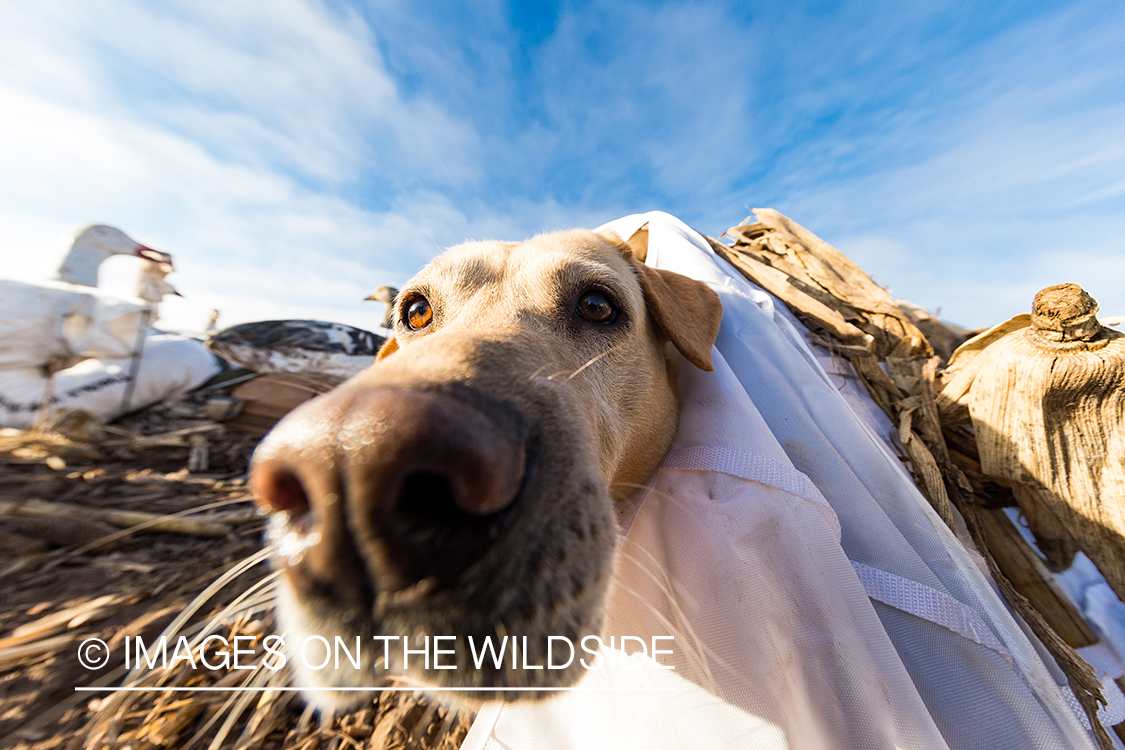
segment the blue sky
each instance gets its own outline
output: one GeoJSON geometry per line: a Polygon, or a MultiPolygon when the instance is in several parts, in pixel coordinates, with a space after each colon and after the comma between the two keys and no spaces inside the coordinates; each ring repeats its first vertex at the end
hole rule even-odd
{"type": "MultiPolygon", "coordinates": [[[[51,271],[62,231],[93,220],[117,225],[139,241],[174,253],[178,270],[170,279],[187,297],[165,307],[169,324],[200,327],[214,306],[228,323],[276,317],[315,317],[371,326],[380,306],[360,301],[378,284],[402,282],[442,247],[470,238],[519,239],[545,230],[595,225],[628,213],[661,208],[714,236],[743,219],[751,206],[775,207],[835,245],[896,294],[969,326],[986,326],[1028,309],[1035,291],[1049,284],[1075,280],[1098,298],[1104,315],[1125,315],[1125,5],[1120,2],[736,3],[474,3],[454,10],[435,3],[272,0],[214,3],[63,0],[0,5],[0,274],[31,278],[51,271]]],[[[108,282],[128,290],[131,258],[107,263],[108,282]]]]}

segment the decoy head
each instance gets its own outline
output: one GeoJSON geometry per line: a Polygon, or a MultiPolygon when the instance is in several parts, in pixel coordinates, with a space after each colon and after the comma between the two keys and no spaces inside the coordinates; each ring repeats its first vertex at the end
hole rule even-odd
{"type": "Polygon", "coordinates": [[[398,292],[396,288],[384,285],[379,287],[370,295],[364,299],[371,301],[379,301],[392,305],[398,292]]]}
{"type": "Polygon", "coordinates": [[[85,226],[76,232],[68,252],[56,274],[58,280],[89,286],[97,286],[97,267],[107,258],[114,255],[131,255],[147,261],[172,267],[172,256],[165,252],[156,250],[137,242],[117,228],[101,224],[85,226]]]}
{"type": "Polygon", "coordinates": [[[393,287],[384,285],[377,288],[366,300],[384,302],[387,306],[383,317],[380,324],[383,328],[390,329],[393,325],[393,314],[395,302],[399,290],[393,287]]]}

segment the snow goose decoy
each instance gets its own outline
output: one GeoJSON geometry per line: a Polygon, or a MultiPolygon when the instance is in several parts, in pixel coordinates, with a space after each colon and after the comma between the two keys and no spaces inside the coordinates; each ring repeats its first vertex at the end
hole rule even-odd
{"type": "Polygon", "coordinates": [[[121,230],[111,226],[98,224],[83,227],[76,232],[72,242],[55,275],[56,280],[84,286],[98,287],[98,269],[102,262],[114,255],[131,255],[154,263],[166,265],[171,269],[172,259],[168,253],[155,250],[133,240],[121,230]]]}
{"type": "Polygon", "coordinates": [[[0,427],[26,428],[59,412],[81,409],[106,422],[125,412],[195,388],[221,369],[217,359],[198,341],[149,329],[157,299],[172,290],[163,277],[172,269],[171,256],[136,242],[119,230],[102,224],[79,229],[53,279],[39,283],[0,279],[0,427]],[[147,261],[137,289],[143,299],[118,299],[95,288],[99,265],[113,255],[132,255],[147,261]]]}

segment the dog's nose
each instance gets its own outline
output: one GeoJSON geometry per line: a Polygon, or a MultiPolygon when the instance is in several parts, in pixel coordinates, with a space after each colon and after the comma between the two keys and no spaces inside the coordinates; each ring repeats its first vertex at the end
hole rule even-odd
{"type": "Polygon", "coordinates": [[[473,395],[397,388],[336,391],[309,402],[283,420],[255,454],[250,485],[259,505],[270,512],[284,511],[306,541],[290,575],[307,576],[307,583],[348,599],[402,590],[424,580],[439,584],[450,583],[485,552],[503,523],[504,510],[515,501],[524,475],[525,453],[522,431],[504,409],[473,395]],[[365,573],[367,587],[355,588],[356,577],[365,573]]]}

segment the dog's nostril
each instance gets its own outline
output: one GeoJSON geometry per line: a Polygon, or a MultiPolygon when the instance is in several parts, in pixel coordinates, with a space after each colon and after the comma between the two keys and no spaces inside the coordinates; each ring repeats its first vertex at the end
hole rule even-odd
{"type": "Polygon", "coordinates": [[[285,512],[294,518],[309,511],[309,498],[301,481],[295,474],[283,468],[266,465],[264,466],[255,466],[251,478],[251,490],[258,504],[271,512],[285,512]]]}
{"type": "Polygon", "coordinates": [[[425,471],[415,471],[405,477],[395,505],[395,509],[400,518],[423,523],[429,526],[444,524],[464,515],[457,505],[454,489],[449,477],[441,473],[425,471]]]}

